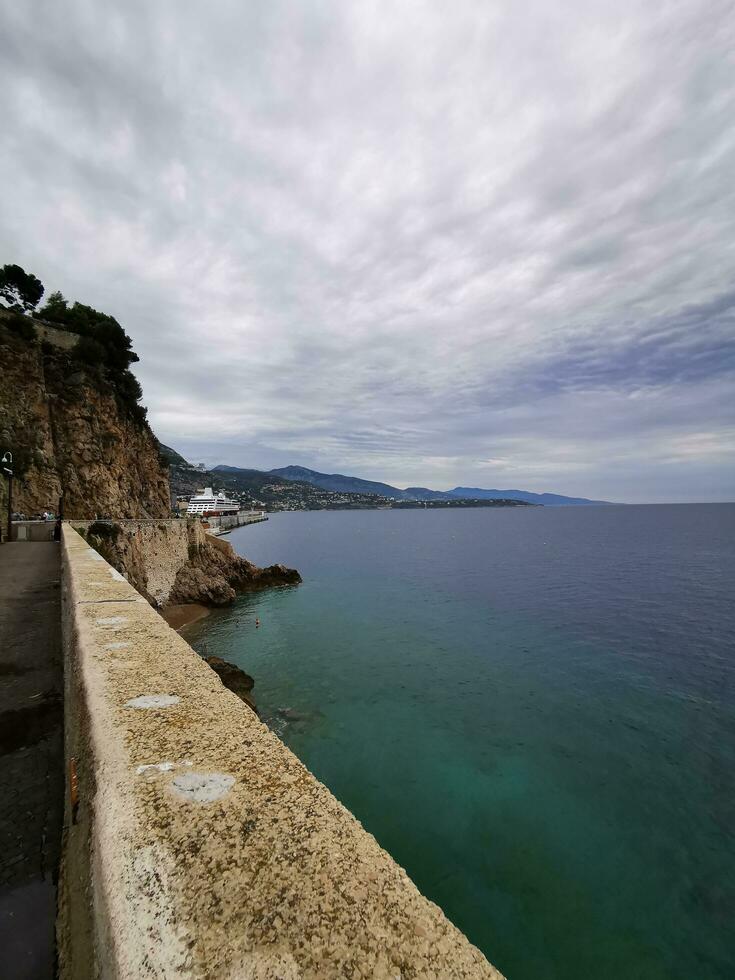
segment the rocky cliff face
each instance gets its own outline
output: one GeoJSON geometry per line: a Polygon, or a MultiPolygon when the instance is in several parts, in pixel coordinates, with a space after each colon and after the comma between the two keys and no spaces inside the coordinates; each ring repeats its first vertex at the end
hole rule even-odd
{"type": "Polygon", "coordinates": [[[161,460],[155,438],[146,423],[126,412],[112,391],[106,389],[96,371],[82,367],[72,354],[74,335],[26,319],[25,325],[0,309],[0,452],[13,452],[15,473],[13,509],[29,515],[45,510],[56,512],[63,493],[65,517],[90,518],[101,515],[117,518],[158,518],[170,515],[170,499],[167,468],[161,460]]]}

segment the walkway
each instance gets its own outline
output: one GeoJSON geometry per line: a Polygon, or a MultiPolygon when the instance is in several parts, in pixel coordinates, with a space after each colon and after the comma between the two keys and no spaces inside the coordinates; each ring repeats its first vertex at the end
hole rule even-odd
{"type": "Polygon", "coordinates": [[[54,930],[57,874],[63,813],[63,695],[62,676],[59,544],[15,542],[0,545],[0,976],[5,980],[52,980],[55,973],[54,930]]]}

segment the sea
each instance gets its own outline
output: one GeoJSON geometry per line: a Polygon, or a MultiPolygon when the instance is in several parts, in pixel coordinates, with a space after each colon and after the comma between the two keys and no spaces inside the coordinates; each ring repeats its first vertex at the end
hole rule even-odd
{"type": "Polygon", "coordinates": [[[282,562],[300,570],[304,584],[241,596],[235,605],[186,628],[183,635],[201,653],[224,657],[252,674],[261,715],[314,774],[348,807],[430,897],[509,980],[731,980],[735,975],[735,504],[545,508],[531,507],[440,510],[391,510],[278,513],[229,535],[235,550],[260,565],[282,562]]]}

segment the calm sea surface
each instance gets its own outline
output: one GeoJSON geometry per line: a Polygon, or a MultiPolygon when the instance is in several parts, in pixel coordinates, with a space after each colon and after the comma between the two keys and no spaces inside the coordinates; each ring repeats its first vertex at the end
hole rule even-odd
{"type": "Polygon", "coordinates": [[[281,561],[302,571],[304,585],[240,598],[235,606],[188,628],[185,634],[195,648],[236,662],[256,678],[255,694],[264,717],[313,772],[349,807],[411,876],[510,980],[732,979],[735,970],[735,504],[593,508],[277,513],[268,523],[240,529],[229,537],[236,550],[261,565],[281,561]]]}

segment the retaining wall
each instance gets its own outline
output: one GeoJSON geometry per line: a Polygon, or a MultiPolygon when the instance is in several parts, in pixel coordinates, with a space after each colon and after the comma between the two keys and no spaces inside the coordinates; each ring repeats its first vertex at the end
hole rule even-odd
{"type": "Polygon", "coordinates": [[[60,974],[63,979],[191,977],[265,980],[305,978],[500,978],[498,974],[434,904],[422,897],[405,873],[332,795],[258,719],[128,583],[68,525],[63,528],[63,591],[66,697],[66,749],[70,771],[60,892],[60,974]]]}
{"type": "MultiPolygon", "coordinates": [[[[120,529],[120,535],[115,538],[114,549],[122,563],[121,567],[129,579],[148,594],[159,607],[167,602],[179,571],[189,561],[189,547],[192,537],[197,541],[203,541],[205,532],[196,523],[181,519],[163,520],[123,520],[100,523],[114,525],[120,529]]],[[[73,527],[83,530],[98,522],[86,521],[71,521],[73,527]]]]}

